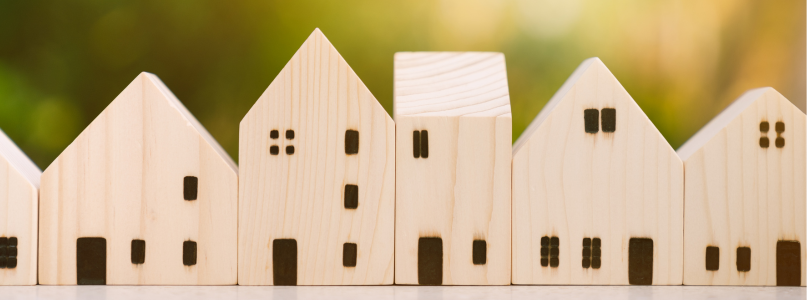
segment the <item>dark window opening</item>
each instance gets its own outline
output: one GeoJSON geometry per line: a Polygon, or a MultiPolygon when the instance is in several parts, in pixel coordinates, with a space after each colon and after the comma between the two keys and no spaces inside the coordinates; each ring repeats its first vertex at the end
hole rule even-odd
{"type": "Polygon", "coordinates": [[[77,239],[76,259],[77,285],[106,285],[106,242],[105,238],[97,237],[85,237],[77,239]]]}
{"type": "Polygon", "coordinates": [[[747,272],[751,270],[751,249],[748,247],[738,247],[737,250],[737,260],[736,262],[738,272],[747,272]]]}
{"type": "Polygon", "coordinates": [[[584,109],[584,117],[585,133],[597,133],[599,130],[599,111],[596,109],[584,109]]]}
{"type": "Polygon", "coordinates": [[[143,264],[145,260],[145,249],[146,245],[144,240],[134,239],[131,243],[131,260],[132,264],[143,264]]]}
{"type": "Polygon", "coordinates": [[[357,154],[359,149],[359,132],[354,130],[347,130],[345,134],[345,153],[349,155],[353,154],[357,154]]]}
{"type": "Polygon", "coordinates": [[[486,250],[487,246],[485,240],[474,240],[472,246],[472,261],[474,265],[482,265],[486,264],[486,250]]]}
{"type": "Polygon", "coordinates": [[[785,144],[784,138],[780,137],[777,137],[775,140],[775,146],[778,148],[783,148],[785,144]]]}
{"type": "Polygon", "coordinates": [[[443,258],[443,252],[442,239],[438,237],[420,237],[418,243],[418,283],[421,285],[442,285],[443,258]]]}
{"type": "Polygon", "coordinates": [[[764,148],[768,148],[769,146],[769,139],[766,137],[761,137],[759,141],[759,143],[760,147],[764,148]]]}
{"type": "Polygon", "coordinates": [[[279,138],[279,134],[278,130],[271,130],[270,133],[270,138],[273,139],[277,139],[279,138]]]}
{"type": "Polygon", "coordinates": [[[545,236],[541,238],[541,264],[544,268],[548,266],[554,268],[559,266],[559,237],[554,237],[545,236]]]}
{"type": "Polygon", "coordinates": [[[766,121],[762,121],[759,126],[761,132],[768,132],[769,130],[769,123],[766,121]]]}
{"type": "Polygon", "coordinates": [[[785,124],[783,122],[779,121],[775,123],[775,131],[778,133],[783,133],[785,130],[785,124]]]}
{"type": "Polygon", "coordinates": [[[413,152],[414,158],[419,158],[420,156],[420,131],[413,131],[413,152]]]}
{"type": "Polygon", "coordinates": [[[274,145],[270,147],[270,154],[273,155],[278,155],[279,153],[279,147],[276,145],[274,145]]]}
{"type": "Polygon", "coordinates": [[[17,260],[18,250],[17,252],[18,241],[16,237],[0,237],[0,269],[7,268],[11,269],[16,268],[17,264],[17,260]]]}
{"type": "Polygon", "coordinates": [[[719,247],[709,246],[707,248],[706,246],[705,264],[706,270],[711,271],[715,271],[719,270],[719,247]]]}
{"type": "Polygon", "coordinates": [[[648,238],[631,238],[629,241],[629,255],[628,270],[629,284],[634,285],[652,285],[653,267],[653,240],[648,238]]]}
{"type": "Polygon", "coordinates": [[[776,251],[776,270],[777,286],[801,286],[801,249],[799,241],[778,241],[776,251]]]}
{"type": "Polygon", "coordinates": [[[615,132],[616,116],[615,118],[616,110],[613,108],[603,108],[601,114],[602,112],[602,131],[605,132],[615,132]]]}
{"type": "Polygon", "coordinates": [[[197,262],[197,243],[194,241],[183,241],[183,264],[186,266],[194,266],[197,262]]]}
{"type": "Polygon", "coordinates": [[[198,178],[194,176],[184,176],[184,199],[191,201],[197,199],[198,189],[198,178]]]}
{"type": "Polygon", "coordinates": [[[291,155],[294,154],[295,150],[294,146],[286,146],[285,151],[287,155],[291,155]]]}
{"type": "Polygon", "coordinates": [[[357,244],[353,243],[344,243],[343,248],[343,266],[346,267],[355,267],[357,262],[357,244]]]}
{"type": "Polygon", "coordinates": [[[420,156],[423,158],[428,158],[429,154],[429,150],[428,131],[426,130],[422,130],[421,133],[421,149],[420,156]]]}
{"type": "Polygon", "coordinates": [[[601,240],[598,238],[583,238],[582,264],[582,268],[588,268],[599,269],[601,266],[601,240]]]}
{"type": "Polygon", "coordinates": [[[295,239],[275,239],[273,242],[273,285],[297,285],[297,244],[295,239]]]}
{"type": "Polygon", "coordinates": [[[357,185],[350,184],[346,184],[344,192],[344,205],[346,209],[356,209],[358,205],[358,197],[359,191],[357,185]]]}
{"type": "Polygon", "coordinates": [[[295,135],[294,131],[292,130],[286,130],[285,135],[286,139],[290,140],[294,139],[295,135]]]}

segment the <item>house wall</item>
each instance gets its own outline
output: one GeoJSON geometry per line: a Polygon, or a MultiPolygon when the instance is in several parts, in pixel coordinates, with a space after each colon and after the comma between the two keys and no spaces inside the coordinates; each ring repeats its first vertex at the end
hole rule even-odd
{"type": "Polygon", "coordinates": [[[0,285],[33,285],[37,284],[38,216],[38,189],[16,170],[6,158],[0,157],[0,237],[12,237],[17,238],[17,263],[16,267],[0,269],[0,285]]]}

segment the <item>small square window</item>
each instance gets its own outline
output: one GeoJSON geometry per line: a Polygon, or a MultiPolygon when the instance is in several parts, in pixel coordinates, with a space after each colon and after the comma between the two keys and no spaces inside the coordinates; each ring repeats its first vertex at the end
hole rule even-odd
{"type": "Polygon", "coordinates": [[[183,241],[183,264],[187,266],[194,266],[197,262],[197,243],[194,241],[183,241]]]}
{"type": "Polygon", "coordinates": [[[766,121],[762,121],[759,126],[761,132],[768,132],[769,130],[769,122],[766,121]]]}
{"type": "Polygon", "coordinates": [[[184,179],[184,199],[190,201],[195,200],[197,199],[198,185],[198,178],[194,176],[185,176],[184,179]]]}
{"type": "Polygon", "coordinates": [[[279,153],[279,147],[276,145],[272,145],[269,150],[270,154],[273,155],[278,155],[279,153]]]}
{"type": "Polygon", "coordinates": [[[278,130],[271,130],[270,133],[270,138],[273,139],[277,139],[279,138],[279,134],[278,130]]]}
{"type": "Polygon", "coordinates": [[[294,154],[295,150],[294,146],[286,146],[285,151],[287,155],[291,155],[294,154]]]}
{"type": "Polygon", "coordinates": [[[358,198],[359,190],[357,185],[350,184],[346,184],[344,192],[344,205],[346,209],[356,209],[358,205],[358,198]]]}
{"type": "Polygon", "coordinates": [[[769,146],[769,141],[768,137],[761,137],[759,141],[759,143],[760,147],[764,148],[768,148],[769,146]]]}
{"type": "Polygon", "coordinates": [[[353,243],[343,243],[343,267],[355,267],[357,262],[357,244],[353,243]]]}
{"type": "Polygon", "coordinates": [[[780,121],[775,123],[775,130],[777,133],[781,133],[785,131],[785,124],[782,122],[780,121]]]}
{"type": "Polygon", "coordinates": [[[295,134],[293,130],[286,130],[285,135],[286,139],[291,140],[293,140],[295,138],[295,134]]]}

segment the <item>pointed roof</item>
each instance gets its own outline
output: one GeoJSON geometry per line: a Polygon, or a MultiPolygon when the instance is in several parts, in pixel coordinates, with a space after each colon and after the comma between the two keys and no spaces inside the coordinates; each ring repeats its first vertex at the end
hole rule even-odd
{"type": "Polygon", "coordinates": [[[720,113],[711,120],[680,147],[676,151],[681,159],[685,160],[700,149],[714,137],[724,128],[728,125],[750,106],[758,100],[767,97],[762,97],[767,93],[775,93],[777,99],[782,99],[796,111],[801,111],[788,101],[784,100],[785,98],[777,91],[770,87],[764,87],[747,91],[728,106],[720,113]]]}
{"type": "Polygon", "coordinates": [[[40,178],[42,172],[36,164],[30,160],[14,142],[0,129],[0,156],[6,159],[11,166],[20,174],[31,183],[34,187],[38,189],[40,185],[40,178]]]}
{"type": "Polygon", "coordinates": [[[468,116],[490,117],[510,115],[511,110],[504,54],[494,52],[397,52],[394,59],[394,115],[399,116],[468,116]]]}

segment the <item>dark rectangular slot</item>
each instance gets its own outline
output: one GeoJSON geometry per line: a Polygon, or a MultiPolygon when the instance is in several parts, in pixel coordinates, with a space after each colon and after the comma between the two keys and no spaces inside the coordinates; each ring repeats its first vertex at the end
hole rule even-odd
{"type": "Polygon", "coordinates": [[[131,243],[131,260],[132,264],[143,264],[145,260],[145,240],[134,239],[131,243]]]}
{"type": "Polygon", "coordinates": [[[357,154],[359,149],[359,132],[354,130],[347,130],[345,134],[345,153],[349,155],[352,154],[357,154]]]}
{"type": "Polygon", "coordinates": [[[346,267],[354,267],[356,266],[357,258],[357,244],[353,243],[344,243],[343,248],[343,266],[346,267]]]}
{"type": "Polygon", "coordinates": [[[653,267],[653,247],[654,247],[652,239],[646,238],[631,238],[629,241],[629,284],[634,285],[652,285],[653,267]]]}
{"type": "Polygon", "coordinates": [[[486,264],[486,240],[474,240],[472,246],[472,260],[474,265],[482,265],[486,264]]]}
{"type": "MultiPolygon", "coordinates": [[[[801,266],[800,251],[801,253],[800,243],[796,241],[778,241],[776,251],[776,270],[777,286],[800,286],[801,282],[801,266]]],[[[777,124],[777,131],[778,129],[778,122],[777,124]]]]}
{"type": "Polygon", "coordinates": [[[357,185],[350,184],[346,184],[344,192],[344,205],[345,209],[356,209],[358,205],[358,197],[359,191],[357,185]]]}
{"type": "Polygon", "coordinates": [[[197,198],[198,182],[198,178],[194,176],[185,176],[184,179],[184,199],[187,200],[196,200],[197,198]]]}
{"type": "Polygon", "coordinates": [[[7,261],[7,268],[11,269],[16,268],[17,264],[17,258],[15,257],[9,257],[7,261]]]}
{"type": "Polygon", "coordinates": [[[615,115],[616,113],[614,108],[604,108],[603,107],[601,116],[602,126],[602,131],[605,132],[615,132],[615,128],[616,120],[615,115]]]}
{"type": "Polygon", "coordinates": [[[6,237],[0,237],[0,269],[2,269],[6,268],[8,263],[7,264],[8,242],[8,238],[6,237]]]}
{"type": "Polygon", "coordinates": [[[599,130],[599,111],[596,109],[584,109],[584,117],[585,133],[597,133],[599,130]]]}
{"type": "Polygon", "coordinates": [[[719,270],[719,247],[709,246],[706,249],[705,264],[706,270],[711,271],[715,271],[719,270]]]}
{"type": "Polygon", "coordinates": [[[76,261],[77,265],[77,285],[106,285],[106,242],[105,238],[97,237],[85,237],[77,239],[76,261]]]}
{"type": "Polygon", "coordinates": [[[273,271],[274,285],[297,285],[297,244],[295,239],[275,239],[273,242],[273,271]]]}
{"type": "Polygon", "coordinates": [[[442,285],[443,251],[442,239],[438,237],[420,237],[418,243],[418,283],[421,285],[442,285]]]}
{"type": "Polygon", "coordinates": [[[428,135],[428,131],[422,129],[421,134],[421,147],[420,156],[423,158],[428,158],[429,154],[429,146],[428,135]]]}
{"type": "Polygon", "coordinates": [[[746,272],[750,271],[751,267],[751,249],[748,247],[737,247],[737,259],[736,264],[738,272],[746,272]]]}
{"type": "Polygon", "coordinates": [[[197,262],[197,243],[194,241],[183,241],[183,264],[186,266],[194,266],[197,262]]]}
{"type": "Polygon", "coordinates": [[[419,158],[420,156],[420,131],[413,131],[413,154],[414,158],[419,158]]]}

